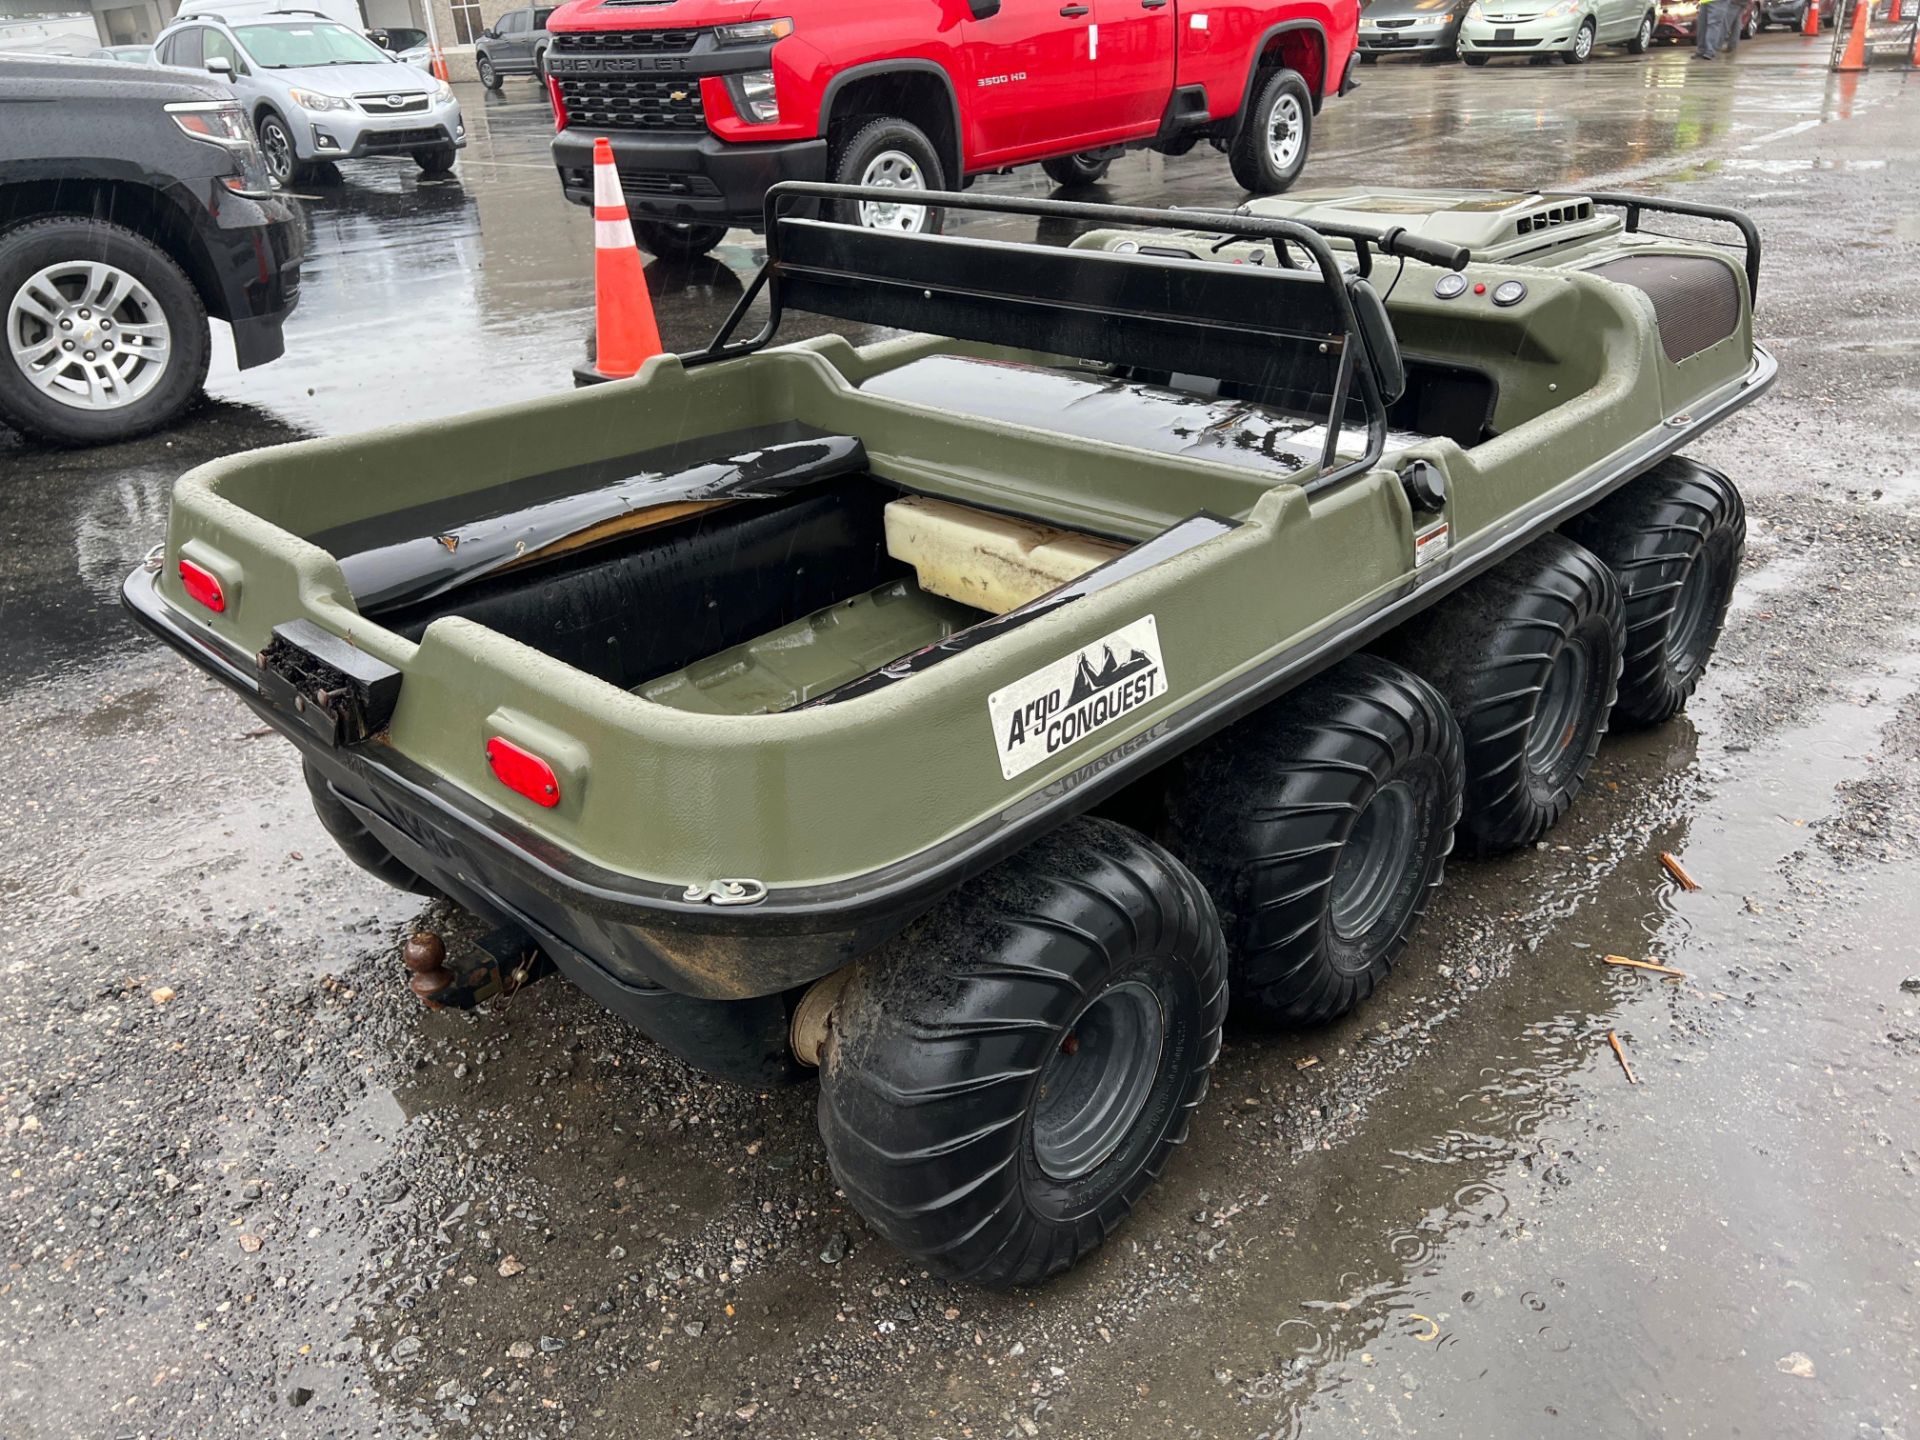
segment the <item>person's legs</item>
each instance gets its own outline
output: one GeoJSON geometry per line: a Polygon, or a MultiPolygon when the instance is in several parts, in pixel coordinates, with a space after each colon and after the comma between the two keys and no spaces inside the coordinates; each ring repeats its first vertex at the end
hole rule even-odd
{"type": "Polygon", "coordinates": [[[1716,4],[1711,8],[1720,13],[1720,27],[1716,48],[1731,58],[1738,42],[1740,25],[1744,9],[1743,0],[1716,0],[1716,4]]]}
{"type": "Polygon", "coordinates": [[[1719,12],[1727,0],[1716,0],[1713,4],[1701,5],[1696,14],[1696,58],[1711,59],[1714,54],[1719,12]]]}

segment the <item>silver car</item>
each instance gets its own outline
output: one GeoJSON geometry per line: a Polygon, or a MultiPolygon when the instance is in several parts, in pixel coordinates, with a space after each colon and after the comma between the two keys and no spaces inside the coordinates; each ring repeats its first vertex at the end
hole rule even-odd
{"type": "Polygon", "coordinates": [[[209,15],[175,21],[154,46],[156,62],[206,71],[227,77],[252,119],[271,173],[284,184],[299,184],[319,163],[372,156],[408,155],[428,174],[448,171],[465,141],[464,122],[450,87],[395,57],[349,27],[311,15],[277,13],[228,23],[209,15]]]}
{"type": "Polygon", "coordinates": [[[1528,56],[1557,55],[1568,64],[1584,63],[1599,44],[1621,44],[1632,54],[1643,54],[1651,47],[1655,25],[1655,6],[1647,0],[1474,0],[1459,27],[1458,52],[1468,65],[1483,65],[1496,56],[1528,56]]]}

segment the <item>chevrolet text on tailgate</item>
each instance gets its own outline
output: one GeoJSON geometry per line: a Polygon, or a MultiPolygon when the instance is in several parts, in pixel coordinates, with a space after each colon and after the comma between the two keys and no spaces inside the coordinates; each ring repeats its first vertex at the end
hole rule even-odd
{"type": "MultiPolygon", "coordinates": [[[[1236,181],[1258,195],[1285,191],[1305,168],[1314,116],[1326,96],[1353,88],[1358,0],[852,0],[575,0],[549,19],[548,84],[557,126],[553,154],[567,198],[589,204],[593,142],[610,139],[640,245],[669,258],[703,254],[733,225],[759,226],[764,191],[780,180],[821,180],[898,189],[956,190],[971,176],[1037,162],[1062,187],[1094,183],[1126,147],[1182,155],[1205,141],[1227,156],[1236,181]]],[[[941,209],[907,203],[834,201],[829,217],[870,228],[938,232],[941,209]]]]}

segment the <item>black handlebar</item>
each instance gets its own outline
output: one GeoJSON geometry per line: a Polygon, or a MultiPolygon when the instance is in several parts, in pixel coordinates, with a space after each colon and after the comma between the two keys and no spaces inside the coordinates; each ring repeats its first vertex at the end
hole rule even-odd
{"type": "Polygon", "coordinates": [[[1472,258],[1469,247],[1427,238],[1397,226],[1380,233],[1373,241],[1383,255],[1413,259],[1455,271],[1463,270],[1472,258]]]}

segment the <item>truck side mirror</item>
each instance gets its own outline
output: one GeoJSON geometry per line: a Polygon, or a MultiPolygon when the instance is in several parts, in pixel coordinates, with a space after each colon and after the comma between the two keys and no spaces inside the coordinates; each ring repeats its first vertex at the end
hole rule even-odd
{"type": "Polygon", "coordinates": [[[969,0],[969,8],[973,18],[977,20],[985,20],[1000,12],[1002,0],[969,0]]]}
{"type": "Polygon", "coordinates": [[[230,80],[234,77],[234,68],[231,60],[223,56],[214,56],[206,59],[205,68],[211,74],[230,80]]]}

